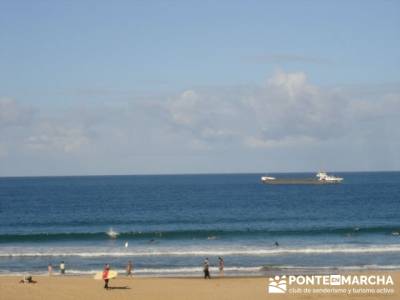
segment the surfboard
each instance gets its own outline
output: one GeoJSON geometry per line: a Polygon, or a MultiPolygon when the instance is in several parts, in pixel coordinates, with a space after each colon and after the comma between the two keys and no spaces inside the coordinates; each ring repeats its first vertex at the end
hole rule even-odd
{"type": "MultiPolygon", "coordinates": [[[[117,277],[118,273],[118,272],[110,270],[108,273],[108,277],[105,279],[112,279],[117,277]]],[[[103,272],[99,272],[95,274],[94,279],[99,280],[103,280],[103,272]]]]}

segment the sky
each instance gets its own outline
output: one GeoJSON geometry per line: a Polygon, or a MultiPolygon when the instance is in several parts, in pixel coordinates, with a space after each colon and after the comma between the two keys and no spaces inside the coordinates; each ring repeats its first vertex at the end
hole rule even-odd
{"type": "Polygon", "coordinates": [[[0,176],[41,176],[64,175],[220,173],[260,173],[316,171],[322,169],[329,171],[361,171],[400,170],[400,28],[400,1],[124,1],[15,1],[1,0],[0,5],[0,176]]]}

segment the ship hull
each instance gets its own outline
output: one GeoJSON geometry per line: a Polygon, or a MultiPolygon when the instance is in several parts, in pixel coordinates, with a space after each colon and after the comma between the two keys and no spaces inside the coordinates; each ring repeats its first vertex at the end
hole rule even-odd
{"type": "Polygon", "coordinates": [[[315,179],[277,179],[273,180],[262,180],[262,183],[266,184],[279,185],[301,185],[308,184],[313,185],[318,184],[316,185],[325,184],[338,184],[341,182],[339,181],[326,181],[315,179]]]}

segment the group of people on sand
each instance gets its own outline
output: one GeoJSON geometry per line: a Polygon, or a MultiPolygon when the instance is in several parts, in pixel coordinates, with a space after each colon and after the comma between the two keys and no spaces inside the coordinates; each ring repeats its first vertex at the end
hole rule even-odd
{"type": "MultiPolygon", "coordinates": [[[[207,257],[204,261],[203,265],[204,279],[211,279],[210,272],[210,265],[209,260],[207,257]]],[[[218,257],[218,261],[219,274],[221,277],[224,276],[224,260],[222,257],[218,257]]]]}
{"type": "MultiPolygon", "coordinates": [[[[26,275],[18,282],[21,283],[37,283],[37,281],[33,280],[32,276],[30,275],[26,275]]],[[[65,275],[65,262],[63,261],[61,261],[59,265],[60,274],[63,275],[65,275]]],[[[50,262],[48,265],[48,274],[50,277],[53,273],[53,266],[50,262]]]]}
{"type": "MultiPolygon", "coordinates": [[[[65,262],[63,261],[61,261],[59,265],[60,274],[63,275],[65,275],[65,262]]],[[[48,274],[50,277],[53,273],[53,266],[50,262],[48,265],[48,274]]]]}
{"type": "MultiPolygon", "coordinates": [[[[109,276],[110,268],[110,264],[105,264],[102,274],[102,278],[104,281],[104,289],[109,289],[109,282],[110,278],[109,276]]],[[[210,272],[210,263],[208,258],[206,258],[203,263],[204,279],[211,279],[210,272]]],[[[224,277],[224,260],[222,257],[218,257],[218,261],[219,275],[224,277]]],[[[133,275],[133,264],[131,260],[129,260],[126,266],[126,275],[132,277],[133,275]]],[[[27,274],[19,283],[37,283],[31,278],[33,277],[27,274]]],[[[61,275],[65,275],[65,262],[61,261],[59,268],[61,275]]],[[[53,267],[51,263],[48,266],[48,274],[52,276],[53,267]]]]}

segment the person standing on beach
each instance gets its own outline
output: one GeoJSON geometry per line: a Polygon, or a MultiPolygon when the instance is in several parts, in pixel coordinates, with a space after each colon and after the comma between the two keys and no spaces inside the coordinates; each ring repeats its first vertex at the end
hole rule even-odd
{"type": "Polygon", "coordinates": [[[104,289],[108,289],[109,287],[108,285],[109,281],[108,276],[110,268],[109,264],[106,264],[103,270],[103,272],[102,277],[105,283],[104,288],[104,289]]]}
{"type": "Polygon", "coordinates": [[[218,257],[219,261],[219,268],[220,276],[223,277],[224,275],[224,261],[222,257],[218,257]]]}
{"type": "Polygon", "coordinates": [[[126,267],[127,276],[128,276],[132,277],[133,265],[133,264],[131,260],[130,259],[126,267]]]}
{"type": "Polygon", "coordinates": [[[59,265],[61,275],[65,275],[65,265],[64,261],[61,261],[60,266],[59,265]]]}
{"type": "Polygon", "coordinates": [[[50,262],[48,265],[48,275],[51,276],[52,274],[52,265],[50,262]]]}
{"type": "Polygon", "coordinates": [[[209,262],[207,257],[204,261],[203,267],[204,275],[204,279],[211,279],[210,277],[209,266],[209,262]]]}

